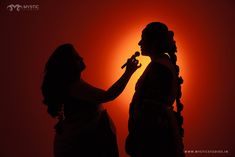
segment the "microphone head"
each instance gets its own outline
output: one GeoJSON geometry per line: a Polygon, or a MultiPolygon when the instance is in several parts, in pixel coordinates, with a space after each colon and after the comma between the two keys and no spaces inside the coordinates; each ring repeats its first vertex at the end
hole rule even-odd
{"type": "Polygon", "coordinates": [[[136,51],[134,55],[135,57],[140,56],[140,52],[136,51]]]}

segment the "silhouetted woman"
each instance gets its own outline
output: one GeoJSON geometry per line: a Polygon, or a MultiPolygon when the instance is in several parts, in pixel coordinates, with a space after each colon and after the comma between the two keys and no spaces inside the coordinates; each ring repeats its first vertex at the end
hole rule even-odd
{"type": "Polygon", "coordinates": [[[183,106],[180,101],[181,95],[181,84],[183,83],[183,79],[179,75],[179,68],[176,64],[177,58],[175,54],[177,50],[173,36],[174,36],[173,32],[168,30],[168,28],[165,24],[158,22],[149,23],[142,32],[142,37],[139,43],[142,55],[151,57],[151,61],[136,84],[136,90],[130,105],[128,126],[129,132],[126,142],[126,152],[132,157],[184,157],[183,142],[183,130],[182,126],[183,120],[181,113],[183,106]],[[173,105],[176,99],[177,111],[173,110],[173,105]]]}
{"type": "Polygon", "coordinates": [[[140,67],[137,60],[133,59],[128,59],[126,69],[124,73],[117,82],[112,85],[107,91],[94,87],[86,82],[81,77],[81,72],[86,68],[82,58],[71,44],[63,44],[56,49],[50,57],[45,67],[45,72],[42,87],[42,91],[44,98],[44,104],[46,104],[48,108],[48,112],[52,117],[56,117],[60,120],[55,127],[56,131],[54,142],[54,157],[118,157],[118,150],[115,132],[114,132],[112,123],[107,112],[103,109],[101,104],[110,101],[114,99],[122,92],[135,70],[140,67]]]}

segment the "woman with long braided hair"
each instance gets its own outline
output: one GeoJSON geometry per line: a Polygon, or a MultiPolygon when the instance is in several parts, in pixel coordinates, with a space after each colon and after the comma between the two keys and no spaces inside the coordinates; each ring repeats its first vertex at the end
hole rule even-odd
{"type": "Polygon", "coordinates": [[[128,127],[129,134],[126,140],[126,152],[132,157],[184,157],[183,134],[183,127],[182,129],[183,119],[181,113],[183,109],[183,105],[180,100],[182,95],[181,90],[181,84],[183,83],[183,79],[179,75],[180,67],[176,64],[177,58],[176,54],[177,50],[176,45],[173,37],[174,33],[168,29],[166,25],[160,22],[153,22],[148,24],[142,32],[142,37],[139,43],[142,55],[151,57],[151,61],[136,84],[135,94],[130,105],[128,127]],[[174,102],[176,102],[177,109],[174,111],[174,102]]]}

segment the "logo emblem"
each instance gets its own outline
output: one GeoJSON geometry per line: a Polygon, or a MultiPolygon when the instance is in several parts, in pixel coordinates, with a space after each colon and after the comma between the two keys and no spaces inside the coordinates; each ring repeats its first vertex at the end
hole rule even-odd
{"type": "Polygon", "coordinates": [[[10,11],[14,11],[15,10],[19,12],[22,8],[22,6],[18,4],[13,5],[15,4],[11,4],[7,6],[7,9],[10,11]]]}

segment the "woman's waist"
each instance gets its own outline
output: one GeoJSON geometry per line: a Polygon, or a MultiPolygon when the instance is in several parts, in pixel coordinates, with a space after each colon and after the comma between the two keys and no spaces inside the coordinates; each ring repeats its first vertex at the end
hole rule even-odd
{"type": "Polygon", "coordinates": [[[65,132],[68,131],[74,130],[75,132],[77,131],[79,132],[83,130],[89,130],[93,128],[95,128],[98,123],[103,112],[103,109],[101,109],[91,112],[77,112],[69,113],[65,114],[65,116],[64,120],[58,122],[65,132]]]}
{"type": "Polygon", "coordinates": [[[146,93],[144,94],[137,92],[136,91],[132,99],[132,102],[137,102],[142,104],[142,103],[159,104],[166,104],[164,105],[169,106],[173,105],[173,104],[175,100],[176,96],[168,94],[162,94],[156,93],[158,94],[154,93],[156,94],[146,93]]]}
{"type": "Polygon", "coordinates": [[[174,101],[167,99],[169,100],[156,99],[146,98],[141,98],[143,99],[139,99],[137,102],[135,99],[133,99],[131,104],[137,107],[138,108],[151,108],[160,110],[163,109],[169,109],[167,108],[171,109],[173,105],[174,101]]]}
{"type": "Polygon", "coordinates": [[[173,105],[168,103],[165,103],[158,101],[150,99],[144,99],[141,101],[137,101],[139,102],[133,101],[130,105],[130,116],[132,117],[136,117],[136,118],[142,115],[148,116],[152,115],[159,116],[163,114],[168,110],[168,111],[171,110],[173,111],[173,105]]]}
{"type": "Polygon", "coordinates": [[[64,106],[64,110],[65,114],[69,114],[84,113],[93,113],[102,111],[102,107],[103,108],[101,104],[92,104],[94,105],[86,104],[65,104],[64,106]]]}
{"type": "Polygon", "coordinates": [[[88,120],[98,116],[103,110],[104,110],[102,106],[98,106],[94,107],[83,107],[75,108],[77,107],[66,109],[66,107],[64,111],[65,119],[72,119],[70,120],[77,119],[75,120],[79,119],[86,120],[86,119],[88,120]]]}

